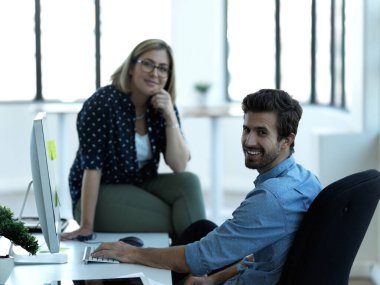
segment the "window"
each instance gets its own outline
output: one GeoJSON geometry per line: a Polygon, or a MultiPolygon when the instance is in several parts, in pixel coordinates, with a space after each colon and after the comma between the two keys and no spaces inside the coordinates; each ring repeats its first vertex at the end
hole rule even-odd
{"type": "Polygon", "coordinates": [[[311,83],[310,70],[311,72],[311,23],[312,16],[310,10],[311,4],[311,0],[288,0],[286,1],[281,1],[280,14],[280,58],[281,62],[280,79],[280,84],[281,88],[287,91],[299,100],[307,103],[310,97],[311,83]]]}
{"type": "Polygon", "coordinates": [[[233,101],[239,101],[246,95],[263,88],[280,88],[286,90],[302,103],[322,104],[342,108],[346,108],[345,77],[346,70],[345,61],[345,17],[347,8],[344,0],[317,1],[311,0],[262,1],[258,0],[227,0],[227,37],[229,54],[227,59],[229,80],[228,89],[229,99],[233,101]]]}
{"type": "Polygon", "coordinates": [[[35,50],[34,17],[34,1],[25,0],[23,1],[3,1],[0,6],[0,36],[2,39],[0,49],[0,79],[1,87],[0,100],[14,101],[31,100],[36,96],[36,85],[35,50]],[[7,3],[5,8],[3,2],[7,3]]]}
{"type": "Polygon", "coordinates": [[[273,1],[261,1],[247,0],[233,1],[228,1],[227,39],[229,47],[228,62],[229,81],[228,94],[232,100],[241,101],[242,97],[253,91],[263,88],[270,88],[274,87],[275,77],[275,37],[273,36],[275,28],[274,16],[275,6],[273,1]]]}
{"type": "Polygon", "coordinates": [[[53,1],[49,0],[41,0],[41,65],[42,87],[42,97],[47,100],[73,101],[85,98],[92,94],[95,88],[95,41],[94,0],[57,0],[53,1]]]}
{"type": "Polygon", "coordinates": [[[160,38],[170,44],[171,26],[171,0],[142,0],[136,1],[132,0],[128,1],[124,0],[106,0],[101,2],[101,49],[101,86],[110,82],[110,77],[113,73],[126,58],[131,50],[140,42],[149,38],[160,38]]]}
{"type": "Polygon", "coordinates": [[[74,0],[21,0],[19,1],[5,1],[0,3],[0,35],[3,40],[0,49],[0,75],[2,87],[0,101],[25,101],[36,100],[73,101],[85,99],[92,95],[96,88],[109,83],[110,76],[124,60],[135,45],[142,40],[149,38],[161,38],[171,44],[171,0],[82,0],[78,1],[74,0]]]}

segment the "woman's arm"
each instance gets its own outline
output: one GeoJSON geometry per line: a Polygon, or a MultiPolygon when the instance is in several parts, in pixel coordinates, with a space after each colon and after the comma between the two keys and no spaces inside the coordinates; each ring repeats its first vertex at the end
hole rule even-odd
{"type": "Polygon", "coordinates": [[[189,149],[186,143],[179,127],[179,124],[173,110],[171,117],[169,118],[165,118],[166,122],[166,144],[165,161],[171,168],[175,172],[180,172],[185,170],[188,161],[190,157],[189,149]]]}
{"type": "Polygon", "coordinates": [[[97,202],[99,191],[101,176],[101,170],[84,170],[84,173],[82,181],[81,202],[81,221],[80,228],[72,232],[62,234],[61,237],[62,240],[68,240],[77,238],[79,236],[87,236],[93,233],[94,219],[97,202]]]}
{"type": "Polygon", "coordinates": [[[153,107],[161,112],[165,120],[166,128],[166,151],[164,155],[165,161],[170,168],[175,172],[180,172],[185,170],[188,161],[190,157],[190,153],[184,138],[180,130],[178,121],[176,115],[174,111],[173,104],[171,100],[170,94],[163,90],[161,92],[152,97],[152,101],[153,107]]]}
{"type": "Polygon", "coordinates": [[[84,170],[83,180],[82,184],[81,205],[81,228],[89,231],[93,232],[93,228],[94,222],[95,211],[97,203],[99,191],[101,176],[101,170],[84,170]]]}

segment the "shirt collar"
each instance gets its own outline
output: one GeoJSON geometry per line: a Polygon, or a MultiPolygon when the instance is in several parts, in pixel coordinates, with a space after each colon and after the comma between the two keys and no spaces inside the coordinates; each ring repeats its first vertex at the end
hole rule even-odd
{"type": "MultiPolygon", "coordinates": [[[[126,96],[123,98],[126,98],[125,103],[128,109],[134,111],[135,108],[132,102],[131,97],[131,92],[125,93],[118,91],[124,96],[126,96]]],[[[152,112],[154,111],[153,105],[152,105],[151,101],[152,97],[151,96],[148,100],[147,105],[147,109],[146,111],[147,115],[152,112]]]]}
{"type": "Polygon", "coordinates": [[[295,160],[293,156],[291,155],[285,160],[280,163],[273,168],[264,173],[260,174],[257,177],[254,182],[255,186],[264,182],[265,180],[279,176],[282,173],[286,170],[290,168],[291,166],[295,164],[295,160]]]}

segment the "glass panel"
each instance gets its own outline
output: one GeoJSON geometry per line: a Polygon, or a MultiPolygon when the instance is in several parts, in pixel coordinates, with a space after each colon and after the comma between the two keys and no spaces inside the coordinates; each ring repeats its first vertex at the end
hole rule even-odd
{"type": "MultiPolygon", "coordinates": [[[[363,51],[365,41],[363,37],[368,36],[367,32],[363,32],[364,30],[363,24],[365,24],[363,20],[365,16],[363,9],[366,4],[361,1],[345,1],[346,5],[346,19],[345,23],[346,31],[346,52],[345,56],[346,70],[346,78],[345,82],[346,88],[346,106],[348,110],[352,109],[353,107],[357,108],[360,98],[364,95],[362,87],[363,79],[363,64],[362,60],[364,49],[363,51]]],[[[369,33],[370,36],[374,35],[376,38],[377,32],[376,28],[369,33]]],[[[375,76],[376,73],[373,72],[369,74],[370,77],[375,76]]],[[[369,58],[363,57],[366,61],[369,58]]]]}
{"type": "Polygon", "coordinates": [[[316,93],[317,103],[322,104],[329,104],[331,96],[331,81],[330,60],[331,30],[331,1],[317,1],[316,5],[317,23],[317,34],[316,61],[316,93]]]}
{"type": "Polygon", "coordinates": [[[171,19],[172,15],[171,8],[171,0],[109,0],[105,1],[101,1],[101,61],[101,85],[109,84],[111,75],[126,58],[134,47],[141,41],[151,38],[159,38],[171,45],[171,19]]]}
{"type": "Polygon", "coordinates": [[[342,46],[343,48],[342,36],[343,32],[342,19],[343,15],[342,14],[342,6],[343,4],[341,0],[335,0],[335,34],[334,32],[335,40],[335,47],[334,51],[335,63],[335,71],[334,69],[335,77],[335,84],[334,88],[335,94],[335,106],[342,106],[342,96],[343,88],[342,84],[343,84],[342,80],[343,64],[342,66],[343,61],[342,46]]]}
{"type": "Polygon", "coordinates": [[[274,88],[275,86],[275,1],[232,0],[228,2],[227,36],[229,45],[228,48],[229,53],[228,58],[228,70],[230,77],[228,92],[231,99],[239,101],[246,95],[263,88],[274,88]]]}
{"type": "Polygon", "coordinates": [[[18,1],[0,1],[0,36],[2,40],[0,47],[0,82],[1,86],[0,101],[12,101],[31,100],[35,98],[36,94],[35,36],[34,29],[34,1],[26,0],[18,1]]]}
{"type": "Polygon", "coordinates": [[[280,18],[281,32],[281,88],[293,96],[301,102],[310,102],[311,82],[311,8],[311,0],[287,0],[285,1],[281,1],[281,14],[280,18]]]}
{"type": "Polygon", "coordinates": [[[44,99],[54,99],[64,101],[73,101],[89,97],[95,91],[95,39],[94,35],[95,25],[95,20],[94,1],[90,0],[41,0],[41,24],[42,68],[42,92],[44,99]]]}

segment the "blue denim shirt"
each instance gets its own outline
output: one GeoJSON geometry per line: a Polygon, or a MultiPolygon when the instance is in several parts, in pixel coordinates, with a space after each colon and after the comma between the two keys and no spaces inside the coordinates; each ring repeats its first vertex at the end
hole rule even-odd
{"type": "Polygon", "coordinates": [[[239,274],[226,281],[224,285],[250,284],[261,285],[276,284],[280,276],[285,259],[295,233],[304,214],[317,194],[321,191],[322,187],[317,177],[296,162],[292,155],[290,157],[269,171],[259,175],[254,183],[255,187],[246,197],[239,207],[233,212],[232,219],[227,220],[220,226],[199,241],[186,246],[185,251],[186,261],[193,275],[204,275],[211,271],[239,261],[243,259],[242,264],[237,265],[239,274]],[[252,253],[254,258],[253,262],[244,258],[252,253]]]}

